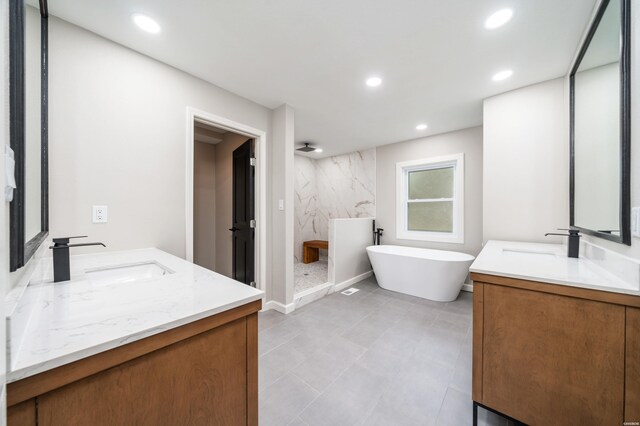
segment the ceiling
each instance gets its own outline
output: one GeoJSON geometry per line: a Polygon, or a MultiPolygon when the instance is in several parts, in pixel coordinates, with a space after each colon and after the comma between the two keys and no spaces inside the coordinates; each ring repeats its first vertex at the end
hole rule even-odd
{"type": "Polygon", "coordinates": [[[298,0],[55,0],[48,3],[52,14],[270,108],[289,103],[295,110],[295,142],[311,141],[325,150],[317,158],[474,126],[482,124],[482,98],[566,74],[593,9],[595,0],[326,0],[319,1],[298,0]],[[132,24],[131,14],[135,12],[145,13],[158,21],[163,31],[155,35],[144,33],[132,24]],[[503,27],[489,31],[484,28],[484,21],[491,13],[506,7],[514,9],[513,19],[503,27]],[[501,82],[491,81],[492,74],[508,68],[515,72],[511,78],[501,82]],[[374,90],[363,83],[372,74],[383,78],[383,84],[374,90]],[[414,128],[420,123],[427,123],[429,128],[420,132],[414,128]]]}

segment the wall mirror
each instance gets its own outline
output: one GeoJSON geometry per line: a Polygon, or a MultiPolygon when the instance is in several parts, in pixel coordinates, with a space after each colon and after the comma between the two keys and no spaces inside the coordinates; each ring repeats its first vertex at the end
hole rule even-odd
{"type": "Polygon", "coordinates": [[[16,161],[15,174],[17,186],[10,204],[10,270],[14,271],[24,265],[33,255],[48,234],[48,70],[48,33],[47,4],[46,0],[38,2],[18,0],[10,2],[10,142],[16,161]]]}
{"type": "Polygon", "coordinates": [[[629,245],[631,244],[630,223],[630,0],[602,0],[570,75],[570,122],[571,152],[570,175],[570,224],[587,234],[629,245]]]}

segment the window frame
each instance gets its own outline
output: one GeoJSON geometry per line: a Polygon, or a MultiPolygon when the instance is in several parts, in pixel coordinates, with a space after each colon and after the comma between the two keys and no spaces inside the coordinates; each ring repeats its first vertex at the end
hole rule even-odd
{"type": "Polygon", "coordinates": [[[395,163],[396,164],[396,239],[410,240],[464,244],[464,153],[395,163]],[[453,198],[432,199],[438,201],[453,201],[453,228],[452,232],[418,231],[408,229],[408,213],[409,197],[408,178],[410,172],[454,167],[453,198]]]}

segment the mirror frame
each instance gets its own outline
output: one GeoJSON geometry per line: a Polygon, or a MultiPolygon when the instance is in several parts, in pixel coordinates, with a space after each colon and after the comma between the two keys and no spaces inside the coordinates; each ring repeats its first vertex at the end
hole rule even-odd
{"type": "Polygon", "coordinates": [[[624,244],[631,245],[630,206],[630,160],[631,108],[630,83],[631,71],[630,67],[631,61],[630,51],[631,37],[630,0],[620,0],[621,14],[620,87],[620,189],[620,236],[576,226],[575,221],[575,75],[607,8],[610,4],[610,0],[602,0],[572,68],[570,75],[570,226],[579,230],[585,234],[624,244]]]}
{"type": "Polygon", "coordinates": [[[14,271],[25,265],[48,235],[49,225],[48,162],[48,9],[47,0],[40,0],[41,30],[41,189],[41,231],[29,241],[25,241],[25,125],[25,4],[24,0],[9,0],[10,72],[10,145],[14,152],[15,160],[15,175],[17,187],[14,191],[14,197],[10,205],[10,272],[14,271]]]}

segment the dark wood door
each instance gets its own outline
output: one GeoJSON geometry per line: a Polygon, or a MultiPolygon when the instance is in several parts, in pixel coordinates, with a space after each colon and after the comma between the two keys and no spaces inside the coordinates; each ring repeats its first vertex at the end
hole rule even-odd
{"type": "Polygon", "coordinates": [[[252,163],[254,141],[251,139],[233,151],[233,177],[232,226],[231,231],[233,235],[232,277],[236,280],[249,285],[254,285],[255,231],[254,211],[255,187],[255,168],[252,163]]]}

